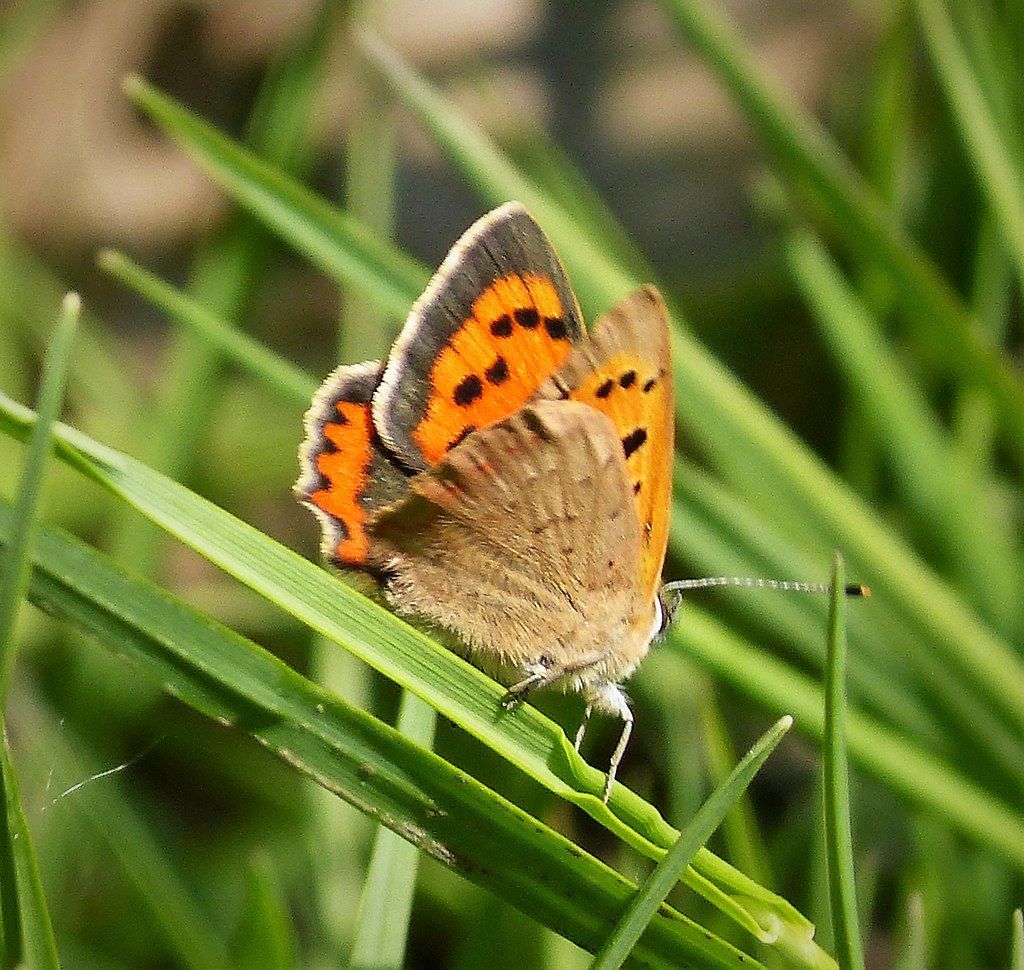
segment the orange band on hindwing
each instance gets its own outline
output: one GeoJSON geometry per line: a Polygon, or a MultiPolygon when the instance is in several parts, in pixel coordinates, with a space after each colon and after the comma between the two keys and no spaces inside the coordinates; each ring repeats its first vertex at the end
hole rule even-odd
{"type": "Polygon", "coordinates": [[[426,414],[413,430],[412,437],[429,465],[435,464],[470,432],[497,422],[518,410],[533,395],[540,383],[564,363],[571,349],[565,308],[551,280],[532,274],[504,276],[493,281],[473,303],[471,316],[456,330],[435,360],[428,377],[430,389],[426,414]]]}
{"type": "Polygon", "coordinates": [[[341,367],[327,377],[305,417],[306,438],[300,452],[302,473],[294,489],[299,500],[316,514],[322,529],[322,554],[329,560],[340,565],[375,568],[380,565],[366,530],[367,514],[398,499],[406,489],[407,476],[382,447],[373,425],[370,403],[383,369],[378,361],[341,367]]]}
{"type": "Polygon", "coordinates": [[[332,448],[316,454],[316,468],[328,482],[328,487],[311,492],[308,499],[321,510],[337,519],[341,527],[333,552],[338,560],[351,564],[361,564],[367,560],[368,543],[365,531],[365,510],[358,498],[366,487],[372,454],[371,443],[373,432],[369,405],[340,401],[336,405],[338,420],[323,424],[324,439],[332,448]]]}

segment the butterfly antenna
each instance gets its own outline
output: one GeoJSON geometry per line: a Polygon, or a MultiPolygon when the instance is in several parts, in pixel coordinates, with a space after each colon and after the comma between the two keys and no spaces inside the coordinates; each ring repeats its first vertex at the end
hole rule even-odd
{"type": "MultiPolygon", "coordinates": [[[[705,577],[668,582],[661,587],[664,593],[680,593],[690,590],[726,586],[752,588],[759,588],[820,594],[829,594],[832,585],[824,583],[810,583],[795,581],[785,581],[746,577],[705,577]]],[[[847,584],[844,588],[845,595],[851,597],[868,597],[871,593],[870,588],[862,584],[847,584]]]]}

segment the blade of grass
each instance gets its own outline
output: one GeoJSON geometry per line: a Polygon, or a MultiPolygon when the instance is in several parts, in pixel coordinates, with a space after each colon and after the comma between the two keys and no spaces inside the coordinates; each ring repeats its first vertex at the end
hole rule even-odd
{"type": "Polygon", "coordinates": [[[897,970],[927,970],[927,951],[924,921],[924,902],[921,892],[913,892],[907,897],[906,904],[905,935],[896,964],[897,970]]]}
{"type": "MultiPolygon", "coordinates": [[[[745,791],[740,793],[725,815],[721,825],[723,841],[727,849],[725,855],[738,868],[763,885],[770,886],[767,849],[759,831],[749,794],[745,791]]],[[[715,691],[709,687],[702,695],[700,707],[700,735],[704,758],[711,783],[716,787],[725,785],[730,776],[730,765],[735,765],[735,755],[731,739],[715,691]]]]}
{"type": "MultiPolygon", "coordinates": [[[[227,951],[196,899],[170,860],[163,836],[154,832],[145,813],[130,801],[130,791],[120,781],[108,776],[101,783],[80,785],[81,780],[96,778],[103,772],[83,741],[73,736],[57,713],[41,700],[35,700],[35,714],[30,723],[29,761],[37,773],[39,789],[51,784],[57,792],[75,788],[73,796],[63,797],[47,810],[72,812],[74,829],[90,832],[101,842],[114,865],[119,866],[127,884],[134,890],[144,912],[158,930],[169,952],[183,966],[200,970],[217,970],[227,965],[227,951]]],[[[9,510],[0,502],[0,544],[5,544],[10,531],[9,510]]],[[[61,556],[68,549],[70,563],[73,546],[61,547],[61,556]]],[[[47,526],[40,526],[42,533],[48,535],[47,526]]]]}
{"type": "Polygon", "coordinates": [[[279,882],[270,859],[262,851],[250,862],[246,898],[242,918],[235,934],[237,941],[232,953],[232,965],[240,970],[293,970],[298,966],[296,942],[279,882]]]}
{"type": "Polygon", "coordinates": [[[340,270],[350,279],[360,281],[365,290],[383,309],[403,319],[430,277],[418,263],[384,243],[367,228],[222,135],[134,75],[125,80],[125,93],[183,146],[240,203],[332,276],[340,270]]]}
{"type": "MultiPolygon", "coordinates": [[[[354,114],[347,131],[345,165],[345,208],[358,223],[367,227],[381,240],[389,240],[395,229],[395,186],[398,161],[392,98],[378,77],[357,59],[353,67],[357,92],[354,114]]],[[[399,314],[385,312],[357,285],[343,289],[339,331],[339,358],[343,361],[383,359],[389,351],[399,314]]],[[[352,5],[348,20],[349,31],[383,21],[383,4],[375,0],[360,0],[352,5]]]]}
{"type": "Polygon", "coordinates": [[[99,267],[161,309],[174,319],[202,337],[205,343],[289,399],[306,407],[319,385],[315,378],[269,349],[265,345],[233,326],[220,314],[204,306],[201,302],[166,283],[122,253],[111,250],[102,250],[97,257],[99,267]]]}
{"type": "MultiPolygon", "coordinates": [[[[38,533],[30,595],[35,603],[90,635],[202,713],[248,733],[282,759],[415,843],[421,850],[583,946],[596,948],[625,905],[634,887],[615,872],[468,775],[404,737],[394,729],[308,681],[271,654],[60,531],[43,527],[38,533]]],[[[660,915],[643,941],[644,956],[656,965],[749,967],[750,959],[686,918],[672,911],[660,915]]],[[[10,513],[0,504],[0,537],[10,536],[10,513]]]]}
{"type": "Polygon", "coordinates": [[[1011,970],[1024,970],[1024,911],[1019,908],[1014,911],[1012,919],[1011,958],[1010,962],[1011,970]]]}
{"type": "Polygon", "coordinates": [[[635,895],[612,933],[598,951],[592,964],[593,970],[617,970],[627,959],[653,917],[699,848],[706,842],[721,823],[726,814],[747,789],[759,769],[792,725],[792,717],[785,716],[760,738],[724,781],[703,804],[693,819],[683,829],[679,838],[658,864],[645,884],[635,895]]]}
{"type": "MultiPolygon", "coordinates": [[[[361,899],[349,966],[354,970],[400,970],[404,965],[409,919],[411,913],[419,859],[415,847],[382,825],[377,830],[361,899]]],[[[405,691],[402,695],[396,729],[416,744],[429,748],[434,740],[435,710],[411,692],[405,691]]]]}
{"type": "Polygon", "coordinates": [[[984,509],[959,487],[955,477],[953,457],[937,418],[898,356],[890,351],[876,325],[819,240],[809,232],[795,230],[788,235],[785,246],[789,264],[838,367],[845,373],[873,426],[874,434],[896,471],[895,482],[906,491],[907,507],[920,517],[927,534],[934,535],[988,615],[1006,628],[1008,607],[1022,582],[1019,556],[1008,562],[999,556],[1000,546],[988,524],[991,520],[984,509]]]}
{"type": "Polygon", "coordinates": [[[57,950],[30,832],[25,817],[6,734],[4,729],[0,748],[0,779],[2,783],[5,820],[5,843],[0,849],[3,859],[0,865],[3,887],[0,897],[5,905],[2,916],[5,966],[14,967],[23,966],[41,970],[56,970],[59,966],[57,950]],[[15,885],[7,883],[13,877],[15,885]]]}
{"type": "Polygon", "coordinates": [[[899,292],[909,303],[926,339],[941,352],[947,365],[967,382],[988,387],[999,406],[1003,423],[1019,456],[1024,454],[1024,387],[1011,366],[980,331],[962,303],[930,261],[908,237],[819,124],[791,101],[757,66],[734,25],[719,8],[714,11],[703,0],[666,0],[665,5],[683,34],[715,72],[763,140],[777,156],[792,188],[829,218],[830,225],[860,253],[886,266],[899,292]]]}
{"type": "MultiPolygon", "coordinates": [[[[1008,862],[1024,872],[1024,819],[1016,808],[970,782],[945,763],[861,713],[850,710],[847,720],[847,749],[855,764],[916,804],[921,805],[979,844],[990,847],[1008,862]]],[[[669,638],[669,643],[770,713],[792,712],[798,729],[809,737],[820,740],[823,732],[821,691],[810,679],[746,642],[694,606],[685,604],[669,638]]],[[[658,667],[672,661],[664,653],[654,653],[644,662],[650,676],[658,676],[658,667]]]]}
{"type": "Polygon", "coordinates": [[[1000,227],[1008,251],[1014,261],[1020,282],[1024,284],[1024,186],[1016,156],[1007,145],[981,85],[958,38],[948,12],[941,0],[913,0],[934,65],[936,75],[944,91],[977,172],[982,190],[1000,227]]]}
{"type": "Polygon", "coordinates": [[[828,629],[823,741],[822,787],[826,861],[828,874],[832,930],[839,964],[843,970],[865,970],[857,909],[851,829],[848,765],[846,755],[845,692],[846,642],[845,621],[846,597],[845,569],[841,555],[836,551],[834,558],[828,629]]]}
{"type": "Polygon", "coordinates": [[[16,659],[15,626],[20,605],[28,582],[29,566],[28,552],[36,524],[40,492],[53,441],[53,427],[62,407],[65,382],[71,347],[81,308],[81,301],[77,294],[70,293],[65,296],[53,336],[44,361],[37,407],[39,417],[34,429],[24,464],[18,500],[18,513],[15,523],[15,536],[4,558],[0,586],[0,710],[4,708],[16,659]]]}
{"type": "MultiPolygon", "coordinates": [[[[652,806],[618,784],[607,806],[601,799],[604,775],[580,759],[560,729],[529,704],[505,713],[498,702],[505,691],[477,669],[342,584],[322,570],[207,501],[122,454],[97,443],[69,427],[57,427],[58,454],[82,473],[117,493],[212,562],[419,696],[561,797],[571,801],[643,854],[658,857],[678,836],[652,806]]],[[[764,889],[704,849],[687,875],[688,883],[749,932],[789,952],[806,953],[814,929],[789,903],[764,889]],[[770,915],[770,928],[760,922],[770,915]]],[[[34,420],[33,413],[0,394],[0,427],[17,438],[27,437],[34,420]]]]}

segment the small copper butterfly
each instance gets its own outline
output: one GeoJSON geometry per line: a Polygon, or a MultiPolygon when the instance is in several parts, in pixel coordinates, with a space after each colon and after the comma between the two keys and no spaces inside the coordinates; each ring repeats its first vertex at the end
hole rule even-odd
{"type": "Polygon", "coordinates": [[[307,413],[296,496],[321,522],[323,556],[336,565],[369,571],[381,581],[391,604],[401,613],[421,617],[454,633],[472,661],[511,687],[502,704],[512,706],[536,688],[553,686],[582,693],[587,710],[576,739],[577,750],[593,709],[619,717],[625,724],[608,769],[606,801],[631,731],[633,716],[620,684],[638,665],[670,616],[658,593],[667,541],[674,429],[667,311],[658,291],[649,285],[620,301],[588,332],[560,261],[542,230],[521,204],[510,202],[482,217],[456,243],[414,306],[386,361],[341,366],[326,379],[307,413]]]}

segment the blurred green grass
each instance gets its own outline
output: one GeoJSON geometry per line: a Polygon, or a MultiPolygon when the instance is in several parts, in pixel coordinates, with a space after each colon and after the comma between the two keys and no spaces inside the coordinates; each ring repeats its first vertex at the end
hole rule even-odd
{"type": "MultiPolygon", "coordinates": [[[[362,128],[353,131],[345,213],[296,187],[318,168],[308,131],[327,40],[348,26],[341,10],[326,4],[289,53],[265,72],[242,148],[211,140],[199,122],[134,91],[242,205],[205,242],[188,272],[187,296],[206,313],[207,329],[175,328],[156,382],[137,380],[124,335],[87,312],[76,345],[68,387],[71,424],[183,482],[282,541],[313,555],[312,528],[287,502],[307,376],[228,328],[240,328],[326,373],[340,343],[348,360],[378,352],[424,281],[431,256],[415,260],[388,239],[404,192],[389,119],[372,107],[404,100],[478,195],[477,211],[515,195],[535,212],[564,258],[589,318],[638,281],[658,280],[674,305],[680,450],[669,576],[719,572],[819,579],[838,544],[853,578],[873,583],[875,597],[849,606],[849,739],[854,865],[869,966],[1010,966],[1012,917],[1024,890],[1024,698],[1020,464],[1024,402],[1014,349],[1019,344],[1022,20],[1013,4],[914,0],[875,16],[856,95],[822,125],[776,89],[714,2],[672,0],[663,12],[721,80],[766,148],[771,177],[756,186],[764,243],[716,279],[696,286],[675,260],[649,264],[554,137],[527,131],[500,149],[389,50],[364,39],[362,128]],[[342,287],[341,306],[319,331],[282,335],[261,313],[260,300],[288,260],[277,235],[342,287]],[[816,434],[809,448],[725,368],[757,387],[778,387],[779,352],[802,383],[789,397],[805,406],[786,417],[816,434]]],[[[374,832],[355,812],[284,771],[242,737],[211,727],[65,626],[26,611],[19,628],[20,658],[7,718],[62,959],[66,966],[261,965],[341,965],[359,932],[358,902],[374,832]],[[118,806],[74,809],[72,795],[50,808],[49,768],[70,783],[149,751],[115,780],[91,783],[118,806]],[[103,865],[110,841],[137,846],[135,868],[103,865]],[[164,873],[156,893],[138,871],[164,873]]],[[[743,748],[776,714],[793,713],[805,743],[785,742],[711,846],[819,924],[818,941],[830,949],[815,748],[822,733],[826,603],[723,591],[686,605],[675,637],[634,678],[639,722],[623,780],[681,826],[736,760],[722,740],[743,748]]],[[[55,463],[46,490],[46,517],[274,650],[292,667],[325,677],[337,649],[215,572],[107,495],[55,463]]],[[[583,965],[546,930],[428,861],[416,881],[406,956],[408,966],[583,965]]],[[[30,400],[43,347],[67,280],[64,269],[4,230],[0,246],[0,390],[30,400]]],[[[464,733],[442,725],[438,754],[637,881],[647,872],[635,852],[464,733]]],[[[672,905],[750,954],[788,966],[797,956],[772,952],[697,896],[678,890],[672,905]]],[[[346,662],[338,692],[388,722],[399,704],[393,686],[346,662]]],[[[42,26],[18,4],[0,70],[31,51],[42,26]]],[[[12,496],[22,455],[4,440],[3,491],[12,496]]],[[[576,709],[556,697],[538,703],[561,724],[571,724],[576,709]]],[[[367,910],[387,921],[387,898],[367,910]]]]}

